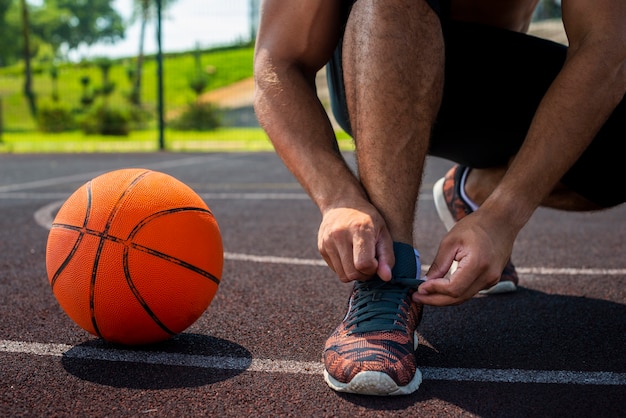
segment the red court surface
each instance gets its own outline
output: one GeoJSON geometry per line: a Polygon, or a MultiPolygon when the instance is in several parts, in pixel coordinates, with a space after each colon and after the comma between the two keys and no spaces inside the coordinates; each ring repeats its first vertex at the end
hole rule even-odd
{"type": "MultiPolygon", "coordinates": [[[[41,155],[0,155],[0,416],[109,416],[184,417],[193,416],[296,416],[300,417],[459,416],[504,417],[554,416],[617,417],[626,415],[626,205],[593,215],[540,210],[519,236],[512,258],[520,273],[520,288],[515,294],[474,298],[461,306],[425,309],[417,354],[424,379],[418,391],[411,395],[387,398],[339,394],[327,387],[322,378],[321,352],[325,340],[344,314],[350,286],[341,284],[321,260],[315,245],[320,214],[273,153],[41,155]],[[188,184],[203,197],[216,216],[222,232],[226,258],[222,282],[215,299],[203,316],[182,334],[169,341],[148,347],[128,348],[103,342],[77,327],[60,308],[48,284],[45,267],[45,249],[49,225],[62,202],[84,182],[105,171],[136,166],[165,172],[188,184]]],[[[448,161],[430,159],[419,204],[416,238],[424,265],[430,262],[445,231],[437,216],[429,190],[451,165],[448,161]]]]}

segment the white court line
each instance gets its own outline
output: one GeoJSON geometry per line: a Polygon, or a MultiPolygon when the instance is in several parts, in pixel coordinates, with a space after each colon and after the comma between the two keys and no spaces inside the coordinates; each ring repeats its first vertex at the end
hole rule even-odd
{"type": "MultiPolygon", "coordinates": [[[[317,375],[323,373],[323,365],[318,362],[306,362],[285,360],[255,359],[221,356],[209,356],[159,352],[150,352],[134,350],[108,349],[89,347],[76,347],[64,344],[38,343],[4,340],[0,340],[0,352],[71,358],[79,359],[175,366],[274,373],[310,374],[317,375]]],[[[426,367],[420,369],[424,380],[462,381],[475,382],[569,384],[626,386],[626,373],[566,371],[507,369],[438,368],[426,367]]]]}
{"type": "MultiPolygon", "coordinates": [[[[106,172],[114,170],[115,169],[108,169],[71,175],[52,178],[22,183],[0,186],[0,193],[51,186],[78,181],[86,181],[91,179],[106,172]]],[[[224,157],[208,156],[197,156],[193,157],[170,160],[146,164],[146,169],[155,170],[199,164],[212,160],[221,159],[224,157]]]]}
{"type": "MultiPolygon", "coordinates": [[[[617,276],[626,275],[626,269],[610,269],[588,268],[557,268],[535,267],[516,267],[517,272],[521,274],[534,275],[570,275],[574,276],[583,275],[592,275],[617,276]]],[[[228,260],[243,261],[265,263],[271,263],[297,265],[326,266],[325,261],[320,259],[306,259],[285,257],[250,255],[246,254],[225,252],[224,257],[228,260]]],[[[423,263],[422,270],[427,270],[430,266],[423,263]]]]}
{"type": "Polygon", "coordinates": [[[301,265],[320,266],[325,266],[327,265],[325,261],[321,259],[304,259],[287,257],[267,256],[251,255],[247,254],[224,252],[224,258],[228,260],[253,262],[275,264],[301,265]]]}
{"type": "MultiPolygon", "coordinates": [[[[626,268],[603,269],[601,268],[559,268],[537,267],[516,267],[518,274],[529,275],[537,275],[541,276],[545,275],[578,276],[626,276],[626,268]]],[[[226,260],[278,264],[297,265],[326,266],[325,260],[319,259],[306,259],[289,257],[267,256],[225,252],[224,256],[226,260]]],[[[56,201],[42,207],[34,213],[34,218],[37,224],[46,229],[50,229],[56,211],[63,203],[63,201],[56,201]]],[[[422,264],[422,271],[427,271],[430,265],[422,264]]]]}

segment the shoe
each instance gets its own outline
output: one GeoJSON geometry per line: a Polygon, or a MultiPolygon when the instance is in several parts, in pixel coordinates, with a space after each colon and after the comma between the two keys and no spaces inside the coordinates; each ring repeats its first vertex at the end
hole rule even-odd
{"type": "MultiPolygon", "coordinates": [[[[447,229],[450,230],[456,222],[473,212],[472,208],[463,198],[460,191],[460,185],[463,177],[469,169],[468,167],[456,165],[449,170],[445,176],[437,181],[433,188],[433,195],[436,208],[439,216],[447,229]]],[[[519,280],[515,267],[509,258],[498,283],[490,288],[481,291],[478,293],[487,295],[492,294],[508,293],[516,290],[519,280]]],[[[455,272],[458,263],[454,262],[450,272],[455,272]]]]}
{"type": "Polygon", "coordinates": [[[422,305],[413,302],[411,296],[422,281],[416,278],[418,270],[413,248],[405,244],[399,244],[408,247],[402,250],[412,258],[412,272],[400,278],[396,274],[399,257],[395,242],[394,247],[397,261],[392,273],[394,278],[389,282],[376,278],[366,282],[355,282],[349,301],[347,315],[327,340],[323,354],[325,382],[335,391],[369,395],[407,395],[418,389],[422,379],[421,373],[417,368],[417,361],[415,353],[418,343],[416,330],[422,316],[422,305]]]}

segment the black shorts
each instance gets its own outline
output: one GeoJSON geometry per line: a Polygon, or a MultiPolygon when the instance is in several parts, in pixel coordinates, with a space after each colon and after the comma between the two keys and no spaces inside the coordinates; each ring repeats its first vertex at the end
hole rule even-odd
{"type": "MultiPolygon", "coordinates": [[[[495,167],[506,164],[521,146],[540,101],[562,67],[566,56],[567,46],[532,36],[477,24],[456,22],[447,19],[446,5],[428,1],[441,17],[446,51],[445,85],[442,103],[434,128],[429,150],[430,155],[446,158],[457,163],[477,168],[495,167]]],[[[562,179],[563,184],[600,206],[609,207],[626,202],[626,188],[621,180],[625,177],[621,168],[623,161],[618,145],[626,143],[626,103],[623,99],[589,147],[562,179]]],[[[331,93],[331,104],[334,116],[343,129],[351,134],[350,121],[345,98],[341,64],[341,43],[327,67],[328,82],[331,93]]]]}

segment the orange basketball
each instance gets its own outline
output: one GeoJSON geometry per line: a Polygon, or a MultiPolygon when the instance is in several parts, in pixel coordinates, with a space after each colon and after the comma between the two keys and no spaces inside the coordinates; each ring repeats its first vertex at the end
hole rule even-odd
{"type": "Polygon", "coordinates": [[[223,247],[218,225],[211,211],[204,202],[191,188],[169,175],[144,169],[123,169],[104,174],[86,183],[70,196],[60,209],[53,223],[48,237],[46,255],[47,276],[57,301],[70,318],[85,330],[110,342],[132,345],[163,341],[185,330],[200,317],[210,304],[220,284],[223,265],[223,247]]]}

